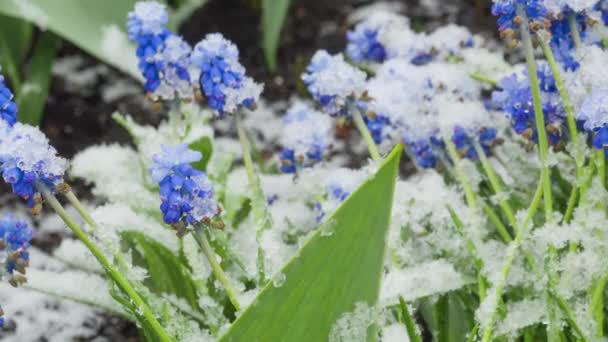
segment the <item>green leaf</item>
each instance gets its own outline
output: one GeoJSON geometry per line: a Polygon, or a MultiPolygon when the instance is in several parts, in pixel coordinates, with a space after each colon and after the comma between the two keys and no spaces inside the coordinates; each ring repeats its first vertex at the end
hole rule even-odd
{"type": "Polygon", "coordinates": [[[10,17],[0,15],[0,64],[3,68],[3,72],[8,76],[11,81],[16,96],[21,86],[21,77],[19,73],[20,66],[28,51],[30,46],[32,34],[32,25],[25,21],[10,17]]]}
{"type": "Polygon", "coordinates": [[[262,17],[263,39],[263,47],[267,65],[270,71],[275,71],[277,66],[276,56],[279,43],[281,30],[288,10],[290,1],[288,0],[263,0],[262,3],[263,8],[262,17]]]}
{"type": "Polygon", "coordinates": [[[200,161],[192,163],[192,167],[198,170],[202,171],[206,171],[208,162],[211,158],[213,152],[213,148],[211,140],[209,137],[202,137],[202,138],[190,144],[189,148],[193,150],[198,151],[202,153],[202,157],[200,161]]]}
{"type": "Polygon", "coordinates": [[[27,2],[19,0],[0,0],[0,12],[6,15],[27,20],[37,25],[42,29],[48,29],[76,45],[96,57],[137,78],[141,77],[137,65],[134,46],[129,42],[126,32],[127,13],[132,9],[137,0],[106,0],[102,1],[94,0],[28,0],[27,2]]]}
{"type": "Polygon", "coordinates": [[[17,97],[17,102],[19,109],[19,121],[33,125],[39,125],[42,117],[44,108],[48,95],[51,79],[52,66],[56,53],[59,40],[56,35],[50,32],[44,32],[40,36],[33,53],[29,66],[25,81],[22,85],[17,97]]]}
{"type": "MultiPolygon", "coordinates": [[[[387,158],[377,172],[357,189],[312,236],[293,258],[283,268],[280,274],[274,276],[275,281],[269,283],[223,337],[220,341],[326,341],[333,325],[342,315],[353,311],[357,303],[364,303],[373,308],[377,304],[386,246],[386,235],[388,230],[394,189],[402,147],[398,146],[387,158]]],[[[373,332],[367,339],[376,340],[373,332]]]]}
{"type": "Polygon", "coordinates": [[[134,254],[134,261],[143,261],[149,274],[146,284],[152,292],[173,294],[186,300],[192,308],[198,308],[198,299],[196,291],[196,286],[188,270],[180,261],[179,257],[172,252],[160,243],[139,232],[131,231],[122,232],[122,236],[126,243],[131,245],[134,254]]]}

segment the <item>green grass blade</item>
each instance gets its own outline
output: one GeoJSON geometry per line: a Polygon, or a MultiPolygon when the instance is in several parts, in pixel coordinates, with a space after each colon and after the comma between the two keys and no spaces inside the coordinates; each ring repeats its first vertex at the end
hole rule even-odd
{"type": "Polygon", "coordinates": [[[406,303],[402,296],[400,296],[399,299],[401,312],[403,320],[405,324],[409,339],[412,342],[422,342],[422,338],[419,334],[414,320],[410,313],[406,303]]]}
{"type": "MultiPolygon", "coordinates": [[[[282,276],[273,279],[285,279],[280,284],[270,282],[221,339],[221,341],[326,341],[334,323],[346,313],[353,312],[357,304],[364,303],[371,307],[377,304],[386,246],[386,235],[389,225],[394,187],[402,148],[400,144],[387,158],[374,176],[361,185],[334,213],[324,224],[332,225],[331,229],[319,228],[296,255],[281,269],[282,276]]],[[[376,340],[372,333],[367,340],[376,340]]],[[[368,331],[376,331],[372,326],[368,331]]]]}
{"type": "Polygon", "coordinates": [[[270,71],[275,71],[277,66],[277,59],[276,55],[279,44],[281,31],[289,6],[290,0],[263,0],[262,4],[263,8],[262,17],[263,39],[263,47],[267,65],[270,71]]]}
{"type": "Polygon", "coordinates": [[[33,125],[39,125],[42,118],[43,112],[48,95],[52,76],[52,66],[56,53],[59,40],[57,36],[50,32],[44,32],[40,36],[34,49],[25,80],[22,84],[20,91],[17,97],[17,104],[19,108],[19,121],[33,125]]]}
{"type": "Polygon", "coordinates": [[[212,156],[213,152],[213,148],[211,140],[209,137],[202,137],[202,138],[190,144],[189,147],[190,149],[201,152],[202,156],[201,160],[191,164],[196,169],[202,171],[206,171],[209,162],[212,156]]]}
{"type": "Polygon", "coordinates": [[[25,21],[16,18],[0,15],[0,65],[3,69],[2,72],[10,79],[15,96],[17,96],[21,86],[21,76],[19,72],[20,67],[30,47],[32,35],[32,25],[25,21]]]}

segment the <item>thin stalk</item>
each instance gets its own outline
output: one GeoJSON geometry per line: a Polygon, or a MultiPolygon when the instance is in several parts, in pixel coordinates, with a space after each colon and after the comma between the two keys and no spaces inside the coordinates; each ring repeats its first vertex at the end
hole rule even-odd
{"type": "MultiPolygon", "coordinates": [[[[511,243],[501,270],[501,276],[496,285],[494,295],[498,304],[502,296],[507,278],[516,255],[516,252],[521,246],[526,228],[531,222],[537,210],[543,195],[543,185],[540,181],[532,201],[529,208],[525,219],[522,225],[518,231],[514,239],[511,243]]],[[[493,335],[493,331],[497,316],[497,307],[495,307],[490,315],[490,318],[482,334],[482,342],[489,342],[493,335]]]]}
{"type": "Polygon", "coordinates": [[[251,156],[251,147],[241,120],[241,113],[236,112],[235,117],[237,131],[243,154],[243,161],[246,169],[248,180],[249,192],[252,205],[252,213],[254,222],[256,226],[256,238],[258,245],[257,259],[258,275],[260,283],[264,284],[266,282],[265,267],[265,261],[264,251],[261,246],[261,240],[263,231],[271,228],[272,224],[267,206],[267,201],[263,191],[259,177],[255,170],[253,160],[251,156]]]}
{"type": "Polygon", "coordinates": [[[381,159],[381,156],[373,139],[366,124],[365,123],[360,110],[356,106],[352,105],[352,109],[350,111],[354,121],[355,125],[359,131],[368,148],[372,160],[376,161],[381,159]]]}
{"type": "Polygon", "coordinates": [[[574,155],[576,166],[577,180],[580,184],[584,175],[584,158],[578,137],[578,132],[576,124],[576,120],[573,109],[568,93],[561,76],[561,71],[556,61],[552,50],[548,42],[539,35],[539,41],[551,70],[555,81],[556,87],[564,105],[569,133],[572,142],[575,146],[575,155],[574,155]]]}
{"type": "Polygon", "coordinates": [[[538,138],[539,152],[541,163],[541,181],[543,188],[543,192],[545,215],[546,219],[550,220],[552,216],[552,194],[549,168],[547,163],[548,147],[548,143],[542,104],[541,95],[533,46],[526,12],[521,5],[517,5],[517,14],[522,18],[520,26],[520,30],[521,38],[525,53],[529,80],[532,94],[536,126],[538,138]]]}
{"type": "MultiPolygon", "coordinates": [[[[481,163],[495,194],[496,195],[500,196],[503,192],[502,186],[496,175],[496,174],[485,153],[485,152],[477,140],[474,140],[473,144],[481,163]]],[[[516,219],[513,213],[513,211],[507,199],[504,198],[499,201],[499,204],[505,215],[509,223],[512,227],[516,234],[518,229],[516,219]]]]}
{"type": "Polygon", "coordinates": [[[484,83],[485,83],[493,87],[496,87],[498,83],[494,80],[487,77],[476,72],[473,72],[468,75],[473,79],[484,83]]]}
{"type": "Polygon", "coordinates": [[[491,222],[495,225],[499,234],[505,243],[510,243],[513,239],[510,234],[506,227],[502,222],[498,216],[485,201],[482,204],[482,208],[488,217],[491,222]]]}
{"type": "Polygon", "coordinates": [[[417,328],[413,318],[410,313],[406,303],[402,296],[400,296],[399,299],[401,312],[403,319],[409,338],[410,342],[422,342],[422,338],[420,336],[417,328]]]}
{"type": "Polygon", "coordinates": [[[597,323],[596,334],[597,337],[603,337],[604,335],[603,329],[604,317],[604,300],[605,302],[604,293],[605,289],[608,278],[608,275],[604,275],[594,283],[592,294],[591,312],[597,323]]]}
{"type": "Polygon", "coordinates": [[[595,151],[595,159],[598,175],[602,188],[606,189],[606,166],[605,153],[604,149],[600,149],[595,151]]]}
{"type": "Polygon", "coordinates": [[[454,224],[458,230],[461,235],[465,238],[465,246],[469,254],[473,257],[477,271],[478,281],[478,289],[480,301],[486,298],[487,288],[487,282],[483,276],[482,272],[483,270],[483,261],[480,257],[476,247],[473,241],[466,236],[466,232],[464,230],[464,225],[454,210],[448,205],[446,207],[454,224]]]}
{"type": "Polygon", "coordinates": [[[102,266],[108,275],[121,289],[130,299],[137,309],[133,313],[137,315],[141,314],[148,323],[161,341],[173,341],[167,334],[143,299],[139,295],[128,281],[108,260],[102,251],[93,243],[82,229],[65,210],[54,195],[43,185],[39,184],[37,187],[47,202],[70,229],[79,240],[81,240],[102,266]]]}
{"type": "Polygon", "coordinates": [[[454,164],[455,174],[459,181],[462,186],[465,193],[465,197],[468,204],[471,208],[477,208],[477,200],[476,195],[471,186],[468,179],[465,174],[460,163],[460,157],[453,142],[450,137],[447,136],[443,139],[446,145],[448,154],[452,160],[454,164]]]}
{"type": "Polygon", "coordinates": [[[192,231],[192,235],[195,239],[206,257],[212,269],[215,276],[222,285],[230,301],[236,310],[240,312],[241,308],[236,296],[236,292],[233,287],[230,280],[226,275],[216,259],[216,256],[204,233],[204,228],[197,224],[194,231],[192,231]]]}
{"type": "Polygon", "coordinates": [[[571,12],[568,16],[568,21],[571,32],[576,50],[580,50],[583,45],[582,42],[580,34],[576,20],[576,14],[571,12]]]}

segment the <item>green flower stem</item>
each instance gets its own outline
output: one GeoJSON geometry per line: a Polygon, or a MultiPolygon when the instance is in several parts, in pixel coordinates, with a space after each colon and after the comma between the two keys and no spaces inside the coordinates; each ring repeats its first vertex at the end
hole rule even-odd
{"type": "MultiPolygon", "coordinates": [[[[495,172],[486,155],[485,152],[477,140],[474,140],[474,147],[481,162],[483,168],[487,176],[491,186],[495,194],[499,196],[503,193],[502,185],[498,179],[495,172]]],[[[499,201],[499,204],[505,215],[509,223],[517,234],[517,223],[511,207],[507,199],[504,198],[499,201]]]]}
{"type": "Polygon", "coordinates": [[[473,79],[484,83],[485,83],[493,87],[496,87],[498,83],[494,80],[489,78],[486,76],[476,72],[473,72],[468,75],[473,79]]]}
{"type": "Polygon", "coordinates": [[[206,257],[212,269],[215,276],[222,285],[230,301],[236,310],[240,312],[241,308],[236,296],[236,292],[233,287],[230,280],[226,275],[217,261],[216,256],[205,235],[203,226],[196,225],[194,231],[192,231],[192,235],[195,239],[206,257]]]}
{"type": "MultiPolygon", "coordinates": [[[[505,259],[501,269],[501,276],[494,288],[497,304],[502,297],[507,278],[516,255],[517,251],[521,246],[526,228],[531,222],[537,210],[543,195],[543,184],[541,180],[539,183],[529,208],[528,209],[526,217],[522,225],[518,231],[513,242],[511,242],[505,259]]],[[[495,307],[490,315],[490,318],[486,326],[483,330],[482,337],[482,342],[488,342],[491,340],[498,313],[498,307],[495,307]]]]}
{"type": "Polygon", "coordinates": [[[482,208],[488,217],[491,222],[495,225],[499,234],[505,243],[510,243],[513,239],[511,235],[496,213],[492,209],[485,201],[482,204],[482,208]]]}
{"type": "Polygon", "coordinates": [[[352,115],[355,125],[359,131],[367,146],[372,160],[376,161],[381,159],[381,156],[373,139],[369,131],[367,126],[364,121],[360,110],[355,106],[351,104],[351,111],[352,115]]]}
{"type": "Polygon", "coordinates": [[[563,220],[565,223],[569,223],[573,213],[576,204],[579,196],[578,195],[578,190],[577,192],[574,188],[571,192],[567,205],[563,220]]]}
{"type": "MultiPolygon", "coordinates": [[[[577,184],[572,188],[573,193],[577,191],[584,178],[584,158],[578,137],[578,133],[576,124],[576,120],[573,111],[573,107],[570,100],[558,66],[551,48],[546,40],[539,35],[538,39],[543,50],[555,80],[556,86],[561,98],[565,110],[568,128],[571,140],[574,145],[575,152],[574,155],[576,166],[577,184]]],[[[585,194],[581,192],[581,198],[585,196],[585,194]]]]}
{"type": "Polygon", "coordinates": [[[261,239],[264,230],[271,229],[272,224],[267,205],[267,201],[262,188],[259,176],[255,171],[254,164],[251,155],[250,143],[242,123],[241,113],[236,112],[235,117],[237,131],[243,154],[243,160],[247,173],[249,190],[249,194],[252,206],[252,212],[254,223],[256,226],[256,239],[258,244],[257,263],[259,280],[263,285],[267,281],[265,273],[264,259],[265,259],[264,251],[261,246],[261,239]]]}
{"type": "Polygon", "coordinates": [[[482,272],[483,270],[483,260],[480,258],[476,247],[472,240],[467,237],[464,229],[464,225],[454,210],[448,205],[446,207],[454,224],[458,230],[461,235],[465,238],[465,245],[469,254],[473,257],[477,271],[478,281],[478,289],[480,301],[481,300],[485,299],[487,291],[487,282],[483,276],[482,272]]]}
{"type": "Polygon", "coordinates": [[[517,14],[522,18],[520,26],[520,32],[526,58],[528,74],[532,94],[536,125],[538,137],[539,152],[541,164],[541,181],[543,188],[543,198],[546,220],[550,220],[552,216],[552,194],[549,169],[547,161],[548,149],[548,143],[542,104],[541,95],[534,52],[530,30],[526,13],[522,6],[518,4],[517,9],[517,14]]]}
{"type": "Polygon", "coordinates": [[[422,339],[419,334],[414,320],[409,311],[406,303],[402,296],[399,296],[400,307],[402,316],[409,338],[410,342],[422,342],[422,339]]]}
{"type": "Polygon", "coordinates": [[[568,17],[568,21],[571,32],[576,50],[580,50],[583,44],[581,38],[580,34],[576,20],[576,14],[574,13],[570,13],[568,17]]]}
{"type": "Polygon", "coordinates": [[[605,302],[604,293],[605,289],[608,278],[608,275],[604,275],[599,279],[597,280],[592,288],[592,295],[591,312],[597,323],[596,336],[599,337],[603,337],[604,335],[603,329],[604,317],[604,300],[605,302]]]}
{"type": "Polygon", "coordinates": [[[605,154],[604,149],[600,149],[595,151],[595,159],[598,175],[602,188],[606,189],[606,165],[605,154]]]}
{"type": "Polygon", "coordinates": [[[460,160],[461,159],[451,138],[447,136],[443,139],[446,145],[448,154],[452,160],[454,164],[455,174],[458,180],[462,186],[465,193],[465,197],[468,205],[472,209],[477,207],[477,200],[476,195],[471,186],[469,181],[464,172],[461,165],[460,160]]]}
{"type": "Polygon", "coordinates": [[[54,210],[75,235],[89,250],[103,267],[107,274],[121,289],[129,298],[137,309],[133,314],[140,314],[140,309],[143,317],[149,324],[161,341],[172,341],[154,315],[148,306],[135,290],[123,274],[110,263],[102,251],[93,243],[82,229],[65,210],[54,195],[43,185],[39,184],[36,186],[46,201],[54,210]]]}

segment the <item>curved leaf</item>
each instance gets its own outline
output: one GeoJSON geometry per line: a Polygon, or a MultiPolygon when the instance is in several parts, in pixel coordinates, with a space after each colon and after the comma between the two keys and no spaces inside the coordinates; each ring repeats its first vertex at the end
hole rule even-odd
{"type": "MultiPolygon", "coordinates": [[[[326,341],[333,325],[342,315],[354,310],[356,305],[364,303],[371,308],[377,304],[386,246],[386,234],[388,230],[394,188],[402,147],[398,146],[389,156],[377,172],[346,200],[326,222],[311,237],[295,257],[291,259],[264,289],[221,339],[223,341],[326,341]]],[[[371,333],[369,339],[376,339],[371,333]]]]}

